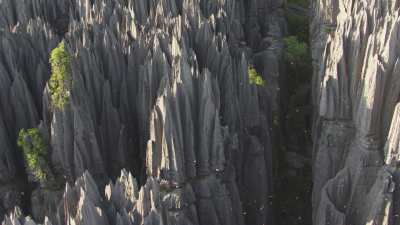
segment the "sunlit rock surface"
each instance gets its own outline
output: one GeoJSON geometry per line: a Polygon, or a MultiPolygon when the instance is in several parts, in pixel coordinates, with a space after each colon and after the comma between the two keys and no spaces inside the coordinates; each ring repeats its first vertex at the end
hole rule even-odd
{"type": "Polygon", "coordinates": [[[5,215],[3,224],[54,224],[113,224],[122,225],[135,224],[251,225],[272,223],[271,197],[273,191],[270,118],[278,93],[279,66],[282,48],[281,40],[284,24],[281,1],[255,1],[230,0],[224,1],[192,0],[97,0],[93,1],[85,0],[0,0],[0,214],[5,215]],[[19,129],[38,127],[49,149],[52,173],[62,180],[59,185],[34,184],[27,178],[22,154],[16,145],[19,129]],[[68,103],[61,109],[53,107],[47,82],[50,76],[49,53],[61,40],[65,41],[67,51],[72,55],[71,70],[72,86],[68,103]],[[249,64],[254,64],[267,82],[265,88],[249,84],[247,71],[249,64]],[[23,216],[17,205],[33,218],[23,216]]]}
{"type": "Polygon", "coordinates": [[[398,170],[399,108],[398,104],[400,89],[398,50],[399,43],[399,1],[383,1],[324,0],[314,1],[312,9],[313,16],[311,29],[314,64],[313,102],[315,107],[314,129],[313,194],[313,219],[315,225],[336,224],[351,224],[355,225],[368,224],[396,224],[400,223],[398,197],[399,187],[398,170]]]}

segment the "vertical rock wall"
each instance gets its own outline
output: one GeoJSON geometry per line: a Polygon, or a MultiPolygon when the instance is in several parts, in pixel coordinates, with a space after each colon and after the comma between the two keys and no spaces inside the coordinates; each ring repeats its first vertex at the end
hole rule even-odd
{"type": "Polygon", "coordinates": [[[329,224],[398,224],[398,153],[395,146],[398,141],[398,105],[400,89],[398,50],[399,44],[399,1],[376,1],[372,0],[364,1],[343,0],[335,1],[316,0],[313,4],[312,10],[313,16],[311,29],[314,65],[313,98],[315,116],[314,120],[313,199],[313,223],[318,225],[329,224]]]}

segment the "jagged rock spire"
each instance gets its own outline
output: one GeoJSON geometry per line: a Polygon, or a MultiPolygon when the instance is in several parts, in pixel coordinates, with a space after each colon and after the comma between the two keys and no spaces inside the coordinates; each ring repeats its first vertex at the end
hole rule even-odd
{"type": "Polygon", "coordinates": [[[314,124],[314,169],[313,218],[315,224],[396,224],[398,220],[397,187],[399,182],[397,168],[397,143],[399,87],[398,55],[395,49],[398,43],[399,13],[398,4],[393,1],[380,1],[322,0],[314,2],[311,29],[313,49],[314,69],[313,99],[316,112],[314,124]]]}
{"type": "MultiPolygon", "coordinates": [[[[32,204],[28,210],[39,223],[47,216],[53,224],[187,224],[234,225],[267,223],[272,220],[268,197],[272,192],[271,151],[268,118],[269,99],[259,99],[259,91],[266,92],[263,88],[258,88],[248,82],[247,68],[253,54],[246,46],[246,42],[258,49],[257,59],[262,62],[270,60],[272,65],[279,65],[281,46],[277,45],[279,40],[274,39],[274,50],[257,44],[264,35],[282,36],[281,27],[264,16],[275,17],[281,21],[283,17],[273,11],[283,3],[272,1],[253,1],[249,4],[242,0],[213,1],[203,0],[137,0],[131,1],[115,0],[32,0],[2,0],[0,4],[0,80],[0,156],[0,180],[8,184],[0,198],[4,206],[0,210],[9,211],[16,205],[30,205],[16,200],[9,203],[10,196],[20,196],[25,186],[34,189],[31,196],[26,197],[32,204]],[[37,187],[26,180],[21,154],[14,143],[19,129],[39,126],[51,154],[49,164],[54,174],[67,184],[65,190],[37,187]],[[53,108],[48,82],[50,76],[49,53],[62,39],[71,58],[71,77],[70,99],[62,109],[53,108]],[[116,184],[109,184],[104,195],[98,190],[118,176],[123,167],[133,174],[124,171],[116,184]],[[245,27],[257,33],[245,35],[245,27]],[[138,179],[138,186],[133,180],[132,175],[138,179]]],[[[264,71],[266,79],[277,79],[278,70],[271,76],[264,71]]]]}

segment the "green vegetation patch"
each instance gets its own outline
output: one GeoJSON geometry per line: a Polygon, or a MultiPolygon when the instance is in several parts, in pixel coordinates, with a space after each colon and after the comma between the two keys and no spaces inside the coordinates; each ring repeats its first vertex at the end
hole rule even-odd
{"type": "Polygon", "coordinates": [[[254,84],[258,86],[263,86],[265,85],[265,81],[259,73],[257,73],[257,72],[253,66],[249,66],[248,69],[249,80],[250,84],[254,84]]]}
{"type": "Polygon", "coordinates": [[[306,43],[304,42],[299,41],[297,37],[295,36],[290,36],[283,39],[286,47],[286,59],[291,63],[297,63],[303,61],[305,61],[308,56],[308,47],[306,43]]]}
{"type": "Polygon", "coordinates": [[[72,85],[71,74],[71,66],[70,68],[71,60],[71,56],[66,50],[64,40],[56,48],[52,50],[50,57],[51,70],[52,72],[49,82],[49,86],[51,98],[53,105],[59,109],[63,109],[65,105],[69,100],[70,94],[70,90],[72,85]]]}
{"type": "Polygon", "coordinates": [[[17,143],[20,148],[22,149],[25,160],[28,168],[32,173],[37,180],[41,182],[46,181],[47,175],[45,169],[48,163],[47,156],[48,151],[45,143],[42,136],[37,128],[27,129],[28,130],[22,129],[19,133],[17,143]]]}

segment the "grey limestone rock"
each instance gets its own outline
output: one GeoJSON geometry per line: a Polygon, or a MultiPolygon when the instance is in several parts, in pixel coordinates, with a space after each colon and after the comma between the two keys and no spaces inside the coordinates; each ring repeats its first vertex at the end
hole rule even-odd
{"type": "Polygon", "coordinates": [[[314,154],[313,167],[314,171],[313,208],[313,219],[315,224],[397,224],[398,210],[397,197],[398,189],[397,168],[397,154],[396,147],[398,120],[399,80],[397,47],[399,38],[398,31],[399,10],[397,1],[327,1],[314,1],[312,12],[312,49],[314,62],[313,101],[316,113],[314,120],[314,154]]]}
{"type": "Polygon", "coordinates": [[[26,206],[26,202],[8,202],[11,196],[18,195],[27,187],[30,201],[33,205],[27,210],[37,222],[56,224],[116,224],[120,225],[147,224],[211,224],[220,225],[265,224],[272,222],[271,205],[268,198],[272,193],[272,153],[269,127],[270,104],[277,95],[275,91],[277,84],[282,47],[280,40],[283,34],[282,1],[244,0],[211,1],[205,0],[115,0],[31,0],[0,0],[0,159],[0,182],[7,184],[0,198],[3,205],[0,211],[8,211],[5,224],[32,223],[17,213],[11,213],[15,205],[26,206]],[[39,127],[49,149],[50,159],[49,166],[61,186],[67,181],[63,196],[60,189],[36,184],[27,178],[23,165],[22,156],[16,145],[17,134],[21,128],[39,127]],[[71,58],[71,80],[70,97],[62,109],[54,107],[48,82],[51,72],[48,60],[50,53],[62,39],[71,58]],[[254,62],[257,67],[269,66],[260,70],[268,83],[267,87],[257,87],[248,82],[248,65],[254,62]],[[125,171],[117,178],[124,167],[129,173],[125,171]]]}

